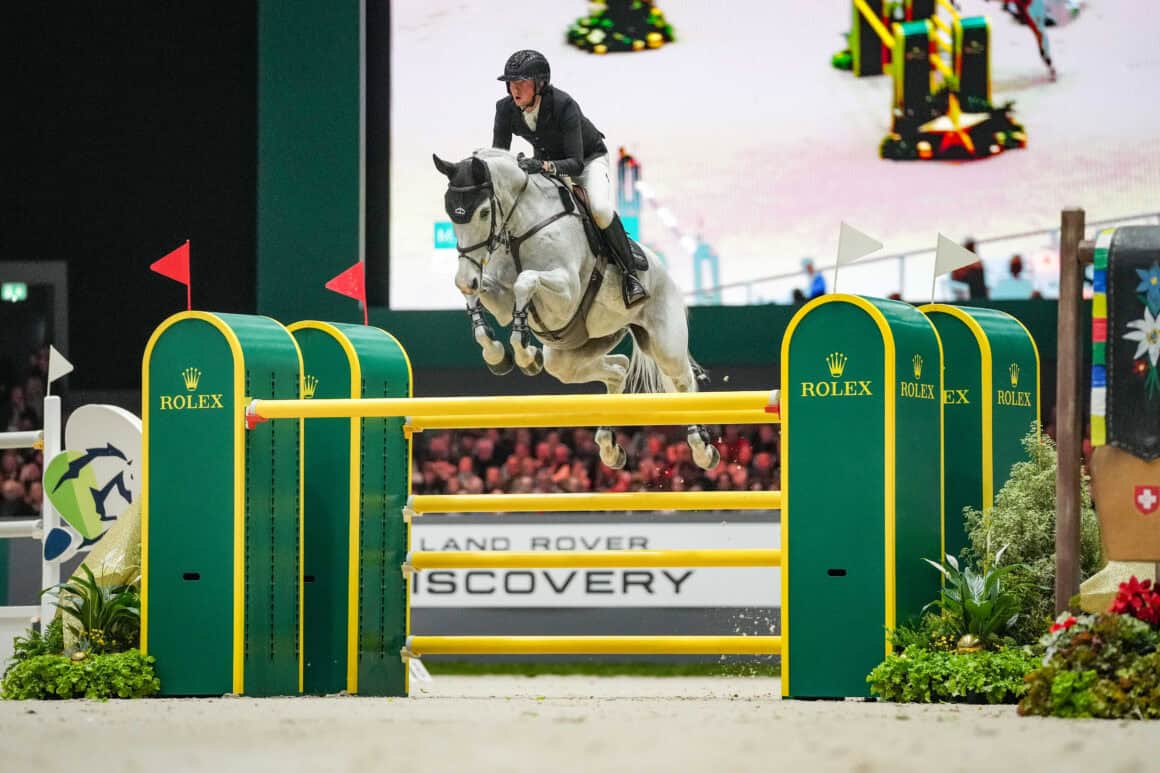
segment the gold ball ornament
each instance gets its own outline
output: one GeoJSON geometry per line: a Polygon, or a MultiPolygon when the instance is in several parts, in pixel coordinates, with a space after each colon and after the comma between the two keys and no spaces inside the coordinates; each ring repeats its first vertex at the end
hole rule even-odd
{"type": "Polygon", "coordinates": [[[978,652],[982,649],[982,644],[980,640],[972,634],[966,634],[957,641],[956,652],[962,654],[978,652]]]}
{"type": "Polygon", "coordinates": [[[71,654],[70,659],[75,662],[79,662],[85,660],[87,657],[87,651],[79,650],[71,654]]]}
{"type": "Polygon", "coordinates": [[[632,43],[632,49],[635,51],[639,51],[644,49],[646,45],[645,41],[639,39],[635,39],[632,43]]]}
{"type": "Polygon", "coordinates": [[[647,34],[646,39],[647,43],[650,48],[657,48],[663,45],[663,36],[658,32],[651,32],[647,34]]]}
{"type": "Polygon", "coordinates": [[[601,55],[607,53],[607,45],[602,44],[594,46],[593,51],[596,54],[601,55]]]}

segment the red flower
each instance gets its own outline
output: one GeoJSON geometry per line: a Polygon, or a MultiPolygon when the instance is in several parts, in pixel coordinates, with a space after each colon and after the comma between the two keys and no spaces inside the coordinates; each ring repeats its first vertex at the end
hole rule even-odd
{"type": "Polygon", "coordinates": [[[1153,626],[1160,626],[1160,593],[1153,585],[1152,581],[1147,579],[1140,581],[1134,575],[1126,582],[1120,584],[1119,591],[1109,611],[1119,614],[1128,614],[1153,626]]]}
{"type": "Polygon", "coordinates": [[[1051,633],[1061,630],[1067,630],[1078,622],[1074,616],[1070,616],[1062,623],[1054,623],[1049,629],[1051,633]]]}

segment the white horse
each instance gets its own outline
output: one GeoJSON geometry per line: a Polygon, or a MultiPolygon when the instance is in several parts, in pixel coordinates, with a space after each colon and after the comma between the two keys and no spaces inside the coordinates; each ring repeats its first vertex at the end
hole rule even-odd
{"type": "MultiPolygon", "coordinates": [[[[608,392],[695,392],[704,373],[688,353],[687,314],[681,292],[660,261],[642,246],[650,268],[638,274],[650,297],[626,310],[620,291],[619,269],[592,250],[583,217],[566,187],[545,175],[524,173],[512,153],[495,149],[482,149],[457,164],[433,156],[436,168],[450,180],[444,203],[458,239],[459,263],[454,282],[466,300],[475,338],[491,371],[500,375],[510,371],[514,362],[527,376],[545,370],[563,383],[603,382],[608,392]],[[481,309],[481,303],[503,327],[511,324],[510,348],[496,338],[481,309]],[[631,357],[610,353],[627,333],[634,340],[631,357]],[[542,349],[534,344],[531,333],[542,343],[542,349]]],[[[690,425],[687,435],[695,463],[706,470],[716,466],[720,457],[703,425],[690,425]]],[[[614,468],[624,467],[626,455],[610,428],[600,427],[595,436],[603,463],[614,468]]]]}

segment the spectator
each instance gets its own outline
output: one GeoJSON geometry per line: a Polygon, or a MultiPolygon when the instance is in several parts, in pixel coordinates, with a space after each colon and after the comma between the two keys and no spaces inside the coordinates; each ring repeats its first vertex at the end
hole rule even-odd
{"type": "Polygon", "coordinates": [[[1016,254],[1010,260],[1008,266],[1009,276],[999,281],[991,291],[991,298],[997,300],[1022,300],[1031,299],[1034,289],[1031,281],[1022,277],[1023,263],[1021,255],[1016,254]]]}
{"type": "Polygon", "coordinates": [[[825,280],[822,274],[816,270],[813,258],[807,257],[802,259],[801,264],[802,268],[807,274],[808,285],[806,294],[810,300],[825,294],[826,290],[825,280]]]}
{"type": "Polygon", "coordinates": [[[0,484],[0,517],[18,517],[35,515],[36,511],[26,502],[26,491],[25,486],[21,481],[9,479],[0,484]]]}

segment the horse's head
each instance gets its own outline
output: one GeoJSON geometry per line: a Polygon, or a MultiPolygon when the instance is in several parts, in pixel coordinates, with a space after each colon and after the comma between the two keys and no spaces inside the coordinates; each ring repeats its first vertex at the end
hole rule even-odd
{"type": "Polygon", "coordinates": [[[476,151],[472,156],[457,163],[448,162],[433,154],[434,165],[449,181],[444,200],[445,210],[453,225],[457,238],[460,262],[455,281],[459,290],[466,295],[472,295],[481,289],[480,284],[484,279],[483,267],[489,255],[499,249],[503,241],[501,232],[504,202],[511,203],[511,187],[516,178],[527,178],[511,155],[503,151],[485,149],[476,151]]]}
{"type": "Polygon", "coordinates": [[[444,199],[446,213],[456,226],[465,226],[477,220],[486,225],[491,215],[489,208],[482,205],[490,204],[492,192],[491,174],[485,162],[475,155],[457,163],[448,162],[433,154],[433,159],[436,169],[448,178],[449,184],[444,199]]]}

